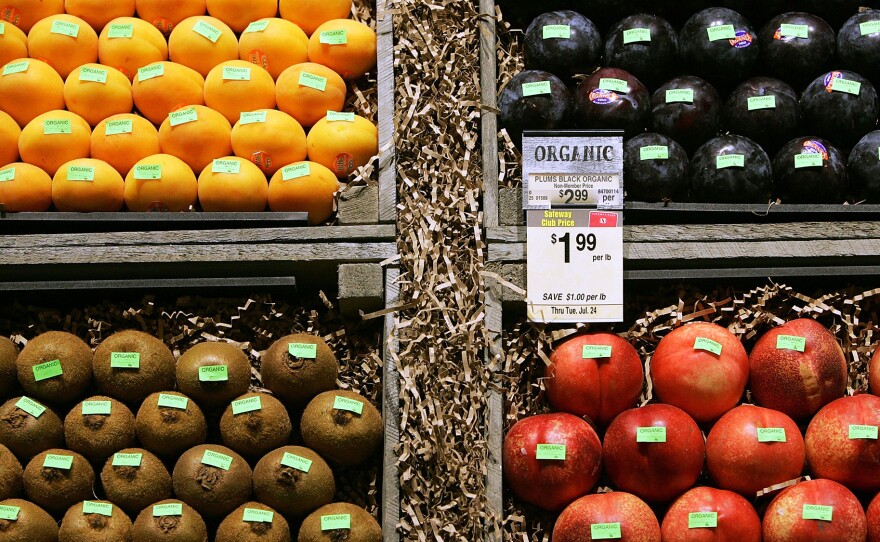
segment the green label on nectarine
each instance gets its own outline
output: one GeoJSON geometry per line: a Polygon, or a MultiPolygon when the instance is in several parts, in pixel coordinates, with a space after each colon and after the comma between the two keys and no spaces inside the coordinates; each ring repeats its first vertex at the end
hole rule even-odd
{"type": "Polygon", "coordinates": [[[63,371],[60,360],[54,360],[33,366],[32,370],[34,378],[37,382],[51,378],[57,377],[62,375],[63,371]]]}
{"type": "Polygon", "coordinates": [[[16,407],[29,414],[35,418],[39,418],[45,411],[46,407],[31,399],[23,395],[15,404],[16,407]]]}
{"type": "Polygon", "coordinates": [[[91,501],[83,501],[82,512],[84,514],[96,514],[111,517],[113,510],[113,505],[109,503],[103,503],[91,501]]]}
{"type": "Polygon", "coordinates": [[[237,174],[240,174],[241,164],[239,160],[231,160],[215,159],[212,163],[211,173],[237,174]]]}
{"type": "Polygon", "coordinates": [[[566,445],[562,444],[538,444],[536,451],[536,460],[566,460],[566,445]]]}
{"type": "Polygon", "coordinates": [[[261,410],[262,408],[260,395],[238,400],[232,402],[231,405],[233,415],[236,415],[249,412],[261,410]]]}
{"type": "Polygon", "coordinates": [[[328,110],[326,116],[327,122],[354,122],[355,118],[355,112],[339,112],[328,110]]]}
{"type": "Polygon", "coordinates": [[[539,81],[537,82],[531,82],[523,83],[521,87],[522,93],[524,97],[536,96],[537,95],[551,94],[552,90],[550,81],[539,81]]]}
{"type": "Polygon", "coordinates": [[[571,39],[571,30],[570,25],[544,25],[542,28],[542,39],[571,39]]]}
{"type": "Polygon", "coordinates": [[[29,67],[29,61],[21,61],[7,64],[3,67],[2,74],[4,76],[17,73],[22,73],[27,71],[29,67]]]}
{"type": "Polygon", "coordinates": [[[154,517],[175,516],[181,516],[183,512],[183,507],[182,503],[169,503],[165,504],[158,504],[153,506],[152,511],[154,517]]]}
{"type": "Polygon", "coordinates": [[[640,42],[651,42],[651,31],[647,28],[633,28],[623,31],[623,43],[626,44],[640,42]]]}
{"type": "MultiPolygon", "coordinates": [[[[128,369],[139,369],[140,361],[140,353],[136,352],[111,352],[110,364],[111,368],[128,369]]],[[[161,169],[160,171],[160,177],[161,175],[161,169]]]]}
{"type": "Polygon", "coordinates": [[[776,109],[776,95],[768,95],[766,96],[755,96],[747,98],[747,107],[749,111],[768,109],[776,109]]]}
{"type": "Polygon", "coordinates": [[[70,455],[47,454],[44,459],[42,466],[45,468],[55,468],[65,470],[71,470],[74,458],[74,457],[70,455]]]}
{"type": "Polygon", "coordinates": [[[701,528],[717,528],[717,518],[718,516],[717,512],[694,512],[688,514],[688,529],[701,528]]]}
{"type": "Polygon", "coordinates": [[[707,351],[716,355],[721,355],[723,346],[721,344],[713,340],[707,338],[701,337],[697,337],[694,344],[693,348],[696,350],[702,350],[707,351]]]}
{"type": "Polygon", "coordinates": [[[786,442],[786,434],[784,428],[757,428],[757,436],[758,442],[764,443],[769,442],[786,442]]]}
{"type": "Polygon", "coordinates": [[[666,91],[665,96],[666,103],[693,103],[694,99],[694,93],[693,89],[670,89],[666,91]]]}
{"type": "Polygon", "coordinates": [[[134,166],[134,180],[160,180],[162,177],[162,164],[142,164],[134,166]]]}
{"type": "Polygon", "coordinates": [[[141,82],[154,78],[163,76],[165,72],[164,69],[164,64],[157,63],[138,69],[138,80],[141,82]]]}
{"type": "Polygon", "coordinates": [[[193,28],[193,32],[201,35],[213,43],[216,43],[222,34],[221,30],[208,23],[203,20],[199,20],[193,28]]]}
{"type": "Polygon", "coordinates": [[[335,45],[347,44],[347,32],[343,28],[338,30],[322,31],[319,35],[319,40],[320,44],[335,45]]]}
{"type": "Polygon", "coordinates": [[[112,466],[122,466],[141,467],[143,453],[114,453],[112,461],[112,466]]]}
{"type": "Polygon", "coordinates": [[[332,515],[321,515],[321,531],[343,529],[351,529],[351,518],[350,514],[336,514],[332,515]]]}
{"type": "Polygon", "coordinates": [[[5,23],[0,23],[0,35],[4,35],[5,33],[5,23]]]}
{"type": "Polygon", "coordinates": [[[229,470],[233,461],[233,457],[210,450],[205,450],[200,463],[225,470],[229,470]]]}
{"type": "Polygon", "coordinates": [[[108,38],[110,39],[129,38],[133,37],[134,24],[110,24],[108,31],[108,38]]]}
{"type": "Polygon", "coordinates": [[[133,120],[116,120],[114,121],[108,121],[105,126],[105,136],[133,133],[133,120]]]}
{"type": "Polygon", "coordinates": [[[637,427],[636,439],[638,443],[665,443],[667,439],[667,427],[637,427]]]}
{"type": "Polygon", "coordinates": [[[72,127],[70,119],[48,119],[43,121],[43,131],[44,135],[63,134],[72,134],[72,127]]]}
{"type": "Polygon", "coordinates": [[[84,401],[82,404],[82,415],[111,415],[112,404],[110,401],[84,401]]]}
{"type": "Polygon", "coordinates": [[[10,521],[17,521],[20,511],[20,507],[7,505],[0,505],[0,519],[10,521]]]}
{"type": "Polygon", "coordinates": [[[50,33],[58,34],[76,38],[80,29],[80,25],[75,23],[70,22],[58,19],[53,22],[50,29],[50,33]]]}
{"type": "Polygon", "coordinates": [[[16,175],[16,170],[13,166],[12,168],[8,168],[0,171],[0,182],[13,181],[16,175]]]}
{"type": "Polygon", "coordinates": [[[222,80],[241,81],[251,81],[251,69],[247,67],[225,66],[222,71],[222,80]]]}
{"type": "Polygon", "coordinates": [[[88,67],[87,65],[80,68],[79,79],[81,81],[95,82],[97,83],[106,84],[109,72],[104,69],[88,67]]]}
{"type": "MultiPolygon", "coordinates": [[[[282,169],[282,180],[287,181],[310,175],[310,167],[308,163],[301,163],[299,164],[291,165],[282,169]]],[[[297,356],[301,358],[305,356],[297,356]]],[[[291,355],[297,355],[292,353],[291,353],[291,355]]],[[[289,346],[289,352],[290,350],[290,344],[289,346]]]]}
{"type": "Polygon", "coordinates": [[[785,335],[778,335],[776,343],[776,349],[778,350],[782,349],[793,350],[804,353],[806,340],[804,337],[785,335]]]}
{"type": "Polygon", "coordinates": [[[176,408],[174,409],[187,410],[189,398],[185,397],[168,394],[162,394],[160,393],[157,404],[159,407],[176,408]]]}
{"type": "Polygon", "coordinates": [[[267,120],[268,111],[255,111],[253,112],[241,112],[240,114],[239,125],[244,125],[258,123],[265,123],[267,120]]]}
{"type": "Polygon", "coordinates": [[[269,24],[270,20],[261,20],[259,21],[255,21],[249,24],[247,28],[245,29],[243,33],[254,33],[261,32],[265,31],[269,24]]]}
{"type": "Polygon", "coordinates": [[[334,401],[333,408],[339,410],[343,410],[352,412],[361,416],[364,407],[364,403],[360,401],[340,396],[336,396],[334,401]]]}
{"type": "Polygon", "coordinates": [[[878,440],[878,426],[864,425],[849,425],[848,435],[849,439],[865,439],[878,440]]]}
{"type": "Polygon", "coordinates": [[[68,166],[67,175],[67,180],[72,181],[80,181],[93,182],[95,179],[95,168],[88,166],[68,166]]]}
{"type": "Polygon", "coordinates": [[[598,523],[590,525],[591,531],[591,537],[593,540],[616,539],[622,538],[620,522],[615,522],[613,523],[598,523]]]}
{"type": "Polygon", "coordinates": [[[322,92],[326,90],[327,78],[306,72],[301,72],[298,81],[299,85],[314,89],[322,92]]]}
{"type": "Polygon", "coordinates": [[[208,366],[203,366],[198,368],[198,377],[200,382],[213,382],[228,381],[228,365],[210,365],[208,366]]]}
{"type": "Polygon", "coordinates": [[[587,344],[583,345],[582,354],[582,359],[587,359],[610,358],[612,354],[612,346],[608,345],[595,345],[587,344]]]}
{"type": "Polygon", "coordinates": [[[272,523],[274,518],[274,512],[266,510],[250,508],[246,508],[243,512],[242,521],[247,522],[253,522],[272,523]]]}
{"type": "Polygon", "coordinates": [[[191,122],[194,122],[198,120],[198,114],[196,108],[189,108],[181,110],[175,111],[169,113],[169,123],[172,127],[191,122]]]}
{"type": "Polygon", "coordinates": [[[832,521],[833,515],[833,506],[827,506],[811,504],[804,504],[802,511],[802,518],[808,520],[832,521]]]}
{"type": "Polygon", "coordinates": [[[736,38],[736,32],[733,25],[720,25],[707,28],[707,32],[709,41],[728,40],[736,38]]]}

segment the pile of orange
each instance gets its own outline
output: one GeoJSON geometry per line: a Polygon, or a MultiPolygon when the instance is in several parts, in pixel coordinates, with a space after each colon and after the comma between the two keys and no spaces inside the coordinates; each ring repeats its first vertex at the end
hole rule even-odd
{"type": "Polygon", "coordinates": [[[187,210],[199,206],[206,211],[308,211],[310,224],[322,223],[331,215],[339,183],[378,153],[378,129],[368,120],[345,110],[348,83],[372,71],[376,61],[376,34],[370,27],[348,18],[352,0],[4,0],[0,1],[0,202],[6,211],[44,211],[53,206],[60,211],[187,210]]]}

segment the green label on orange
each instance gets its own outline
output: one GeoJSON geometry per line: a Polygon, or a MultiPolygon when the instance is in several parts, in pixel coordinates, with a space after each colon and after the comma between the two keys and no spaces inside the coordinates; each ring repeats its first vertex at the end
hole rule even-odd
{"type": "Polygon", "coordinates": [[[4,170],[0,170],[0,182],[13,181],[15,178],[16,173],[16,169],[13,167],[4,170]]]}
{"type": "Polygon", "coordinates": [[[188,123],[198,121],[198,114],[196,108],[188,108],[182,110],[174,111],[169,113],[169,123],[171,127],[188,123]]]}
{"type": "Polygon", "coordinates": [[[688,529],[701,528],[716,528],[718,516],[717,512],[694,512],[688,514],[688,529]]]}
{"type": "Polygon", "coordinates": [[[779,28],[779,33],[781,37],[793,37],[807,39],[809,36],[809,25],[785,24],[781,24],[779,28]]]}
{"type": "Polygon", "coordinates": [[[817,153],[802,153],[794,155],[794,166],[796,169],[808,167],[823,167],[823,158],[821,154],[817,153]]]}
{"type": "Polygon", "coordinates": [[[716,169],[722,169],[732,167],[744,167],[744,155],[740,154],[730,154],[726,155],[716,156],[716,169]]]}
{"type": "Polygon", "coordinates": [[[721,355],[722,351],[722,345],[715,341],[707,338],[701,337],[697,337],[694,344],[693,348],[696,350],[702,350],[707,351],[716,355],[721,355]]]}
{"type": "Polygon", "coordinates": [[[346,122],[354,122],[355,118],[355,114],[352,112],[339,112],[328,110],[327,113],[326,118],[328,122],[335,122],[339,121],[346,122]]]}
{"type": "Polygon", "coordinates": [[[35,381],[40,381],[60,376],[63,374],[63,371],[60,360],[54,360],[33,366],[32,370],[35,381]]]}
{"type": "Polygon", "coordinates": [[[669,151],[668,146],[662,145],[651,145],[647,146],[644,146],[639,149],[640,153],[640,160],[665,160],[669,158],[669,151]]]}
{"type": "Polygon", "coordinates": [[[262,408],[260,395],[238,400],[231,402],[231,407],[233,415],[236,415],[249,412],[261,410],[262,408]]]}
{"type": "Polygon", "coordinates": [[[333,408],[339,410],[343,410],[352,412],[361,416],[364,407],[364,403],[360,401],[340,396],[336,396],[334,401],[333,408]]]}
{"type": "Polygon", "coordinates": [[[878,440],[878,426],[864,425],[849,425],[848,430],[848,439],[855,439],[878,440]]]}
{"type": "Polygon", "coordinates": [[[310,175],[310,167],[308,163],[302,163],[289,166],[282,169],[282,180],[286,181],[310,175]]]}
{"type": "Polygon", "coordinates": [[[143,453],[115,453],[112,462],[112,466],[123,466],[140,467],[142,463],[143,453]]]}
{"type": "Polygon", "coordinates": [[[162,164],[142,164],[140,165],[136,165],[134,169],[134,180],[158,180],[162,178],[162,164]]]}
{"type": "Polygon", "coordinates": [[[51,454],[47,454],[44,459],[42,466],[46,468],[55,468],[65,470],[70,470],[74,461],[74,457],[70,455],[51,454]]]}
{"type": "Polygon", "coordinates": [[[72,134],[72,127],[70,119],[49,119],[43,121],[43,131],[44,135],[63,134],[72,134]]]}
{"type": "Polygon", "coordinates": [[[165,68],[164,64],[157,63],[138,69],[138,80],[141,82],[154,78],[163,76],[165,72],[164,68],[165,68]]]}
{"type": "Polygon", "coordinates": [[[857,95],[860,93],[861,83],[855,81],[838,78],[833,78],[830,87],[832,91],[834,91],[857,95]]]}
{"type": "Polygon", "coordinates": [[[95,68],[84,66],[80,68],[79,80],[82,81],[95,82],[103,84],[107,82],[108,71],[104,69],[95,68]]]}
{"type": "Polygon", "coordinates": [[[229,470],[233,461],[233,457],[210,450],[205,450],[200,463],[225,470],[229,470]]]}
{"type": "Polygon", "coordinates": [[[84,401],[82,404],[82,415],[111,415],[112,404],[110,401],[84,401]]]}
{"type": "Polygon", "coordinates": [[[859,24],[860,31],[860,35],[864,36],[865,35],[880,33],[880,20],[873,20],[864,22],[859,24]]]}
{"type": "Polygon", "coordinates": [[[127,38],[132,38],[133,36],[134,24],[110,24],[108,30],[108,39],[127,38]]]}
{"type": "Polygon", "coordinates": [[[347,44],[347,31],[343,29],[338,30],[322,31],[319,36],[319,41],[321,44],[336,45],[347,44]]]}
{"type": "Polygon", "coordinates": [[[321,515],[321,531],[343,529],[351,529],[351,518],[350,514],[336,514],[332,515],[321,515]]]}
{"type": "Polygon", "coordinates": [[[91,501],[83,501],[82,514],[96,514],[111,517],[113,510],[113,505],[109,503],[103,503],[91,501]]]}
{"type": "Polygon", "coordinates": [[[324,92],[326,90],[327,78],[306,72],[301,72],[299,77],[298,84],[307,87],[324,92]]]}
{"type": "Polygon", "coordinates": [[[773,442],[786,442],[786,434],[784,428],[768,428],[760,427],[756,429],[758,442],[762,443],[773,442]]]}
{"type": "Polygon", "coordinates": [[[590,525],[591,536],[592,540],[620,539],[622,538],[620,522],[616,522],[612,523],[596,523],[590,525]]]}
{"type": "Polygon", "coordinates": [[[589,359],[610,358],[612,354],[612,346],[608,345],[597,345],[585,344],[582,348],[582,359],[589,359]]]}
{"type": "Polygon", "coordinates": [[[621,79],[611,78],[600,78],[599,84],[598,88],[604,90],[608,90],[620,93],[626,93],[628,90],[628,85],[627,81],[621,79]]]}
{"type": "Polygon", "coordinates": [[[833,519],[833,506],[827,506],[811,504],[804,504],[802,510],[802,519],[809,520],[815,520],[831,522],[833,519]]]}
{"type": "Polygon", "coordinates": [[[221,30],[206,22],[200,19],[193,27],[193,32],[201,35],[213,43],[216,43],[222,34],[221,30]]]}
{"type": "Polygon", "coordinates": [[[64,35],[75,38],[77,37],[81,26],[78,24],[62,20],[54,20],[50,29],[50,33],[64,35]]]}
{"type": "Polygon", "coordinates": [[[571,29],[570,25],[544,25],[542,28],[542,39],[571,39],[571,29]]]}
{"type": "Polygon", "coordinates": [[[240,174],[241,164],[239,160],[231,160],[215,159],[212,163],[212,173],[240,174]]]}
{"type": "Polygon", "coordinates": [[[639,42],[651,42],[651,31],[647,28],[633,28],[623,31],[623,43],[627,44],[639,42]]]}
{"type": "Polygon", "coordinates": [[[20,511],[20,507],[7,505],[0,505],[0,519],[10,521],[17,521],[20,511]]]}
{"type": "Polygon", "coordinates": [[[243,512],[242,521],[247,522],[253,522],[272,523],[274,518],[274,512],[260,509],[249,508],[245,508],[243,512]]]}
{"type": "Polygon", "coordinates": [[[308,473],[313,463],[313,461],[285,451],[279,464],[308,473]]]}
{"type": "Polygon", "coordinates": [[[168,503],[166,504],[161,504],[153,505],[152,510],[153,517],[176,516],[181,516],[183,512],[183,507],[182,503],[168,503]]]}
{"type": "Polygon", "coordinates": [[[176,395],[166,394],[160,393],[157,403],[157,406],[161,407],[172,408],[183,410],[187,410],[189,398],[176,395]]]}
{"type": "Polygon", "coordinates": [[[309,343],[288,343],[288,351],[289,355],[300,358],[309,359],[317,359],[317,345],[309,343]]]}
{"type": "Polygon", "coordinates": [[[707,28],[708,40],[711,42],[721,40],[728,40],[736,38],[736,33],[733,25],[720,25],[707,28]]]}
{"type": "Polygon", "coordinates": [[[805,352],[806,338],[804,337],[785,335],[777,335],[776,348],[778,350],[782,349],[793,350],[800,352],[805,352]]]}
{"type": "Polygon", "coordinates": [[[114,121],[108,121],[105,126],[105,135],[109,136],[112,135],[127,134],[133,132],[133,120],[116,120],[114,121]]]}
{"type": "Polygon", "coordinates": [[[550,81],[540,81],[534,82],[523,83],[521,86],[522,95],[525,97],[550,94],[552,93],[551,85],[550,81]]]}
{"type": "Polygon", "coordinates": [[[667,427],[653,427],[637,427],[636,440],[639,443],[665,443],[667,438],[667,427]]]}
{"type": "Polygon", "coordinates": [[[536,450],[536,460],[566,460],[566,445],[562,444],[538,444],[536,450]]]}
{"type": "Polygon", "coordinates": [[[0,35],[4,35],[5,33],[5,23],[0,23],[0,35]]]}
{"type": "Polygon", "coordinates": [[[251,81],[251,69],[247,67],[224,66],[222,72],[222,80],[245,81],[251,81]]]}
{"type": "Polygon", "coordinates": [[[68,166],[67,177],[68,181],[78,181],[93,182],[95,179],[95,168],[88,166],[68,166]]]}
{"type": "Polygon", "coordinates": [[[46,407],[24,395],[15,404],[16,407],[27,413],[35,418],[39,418],[45,411],[46,407]]]}
{"type": "Polygon", "coordinates": [[[268,27],[270,20],[261,20],[250,23],[243,33],[256,33],[265,31],[268,27]]]}
{"type": "Polygon", "coordinates": [[[199,367],[198,374],[199,381],[206,382],[211,382],[228,381],[228,365],[209,365],[205,366],[199,367]]]}
{"type": "Polygon", "coordinates": [[[694,93],[693,89],[670,89],[665,92],[666,103],[693,103],[694,99],[694,93]]]}
{"type": "Polygon", "coordinates": [[[747,107],[749,111],[768,109],[776,109],[776,95],[767,95],[765,96],[755,96],[747,98],[747,107]]]}
{"type": "Polygon", "coordinates": [[[12,74],[17,73],[27,72],[29,65],[29,61],[25,60],[26,61],[21,61],[7,64],[3,67],[2,74],[4,76],[12,74]]]}
{"type": "Polygon", "coordinates": [[[243,125],[259,123],[266,123],[268,111],[255,111],[253,112],[244,112],[240,113],[240,117],[239,124],[243,125]]]}

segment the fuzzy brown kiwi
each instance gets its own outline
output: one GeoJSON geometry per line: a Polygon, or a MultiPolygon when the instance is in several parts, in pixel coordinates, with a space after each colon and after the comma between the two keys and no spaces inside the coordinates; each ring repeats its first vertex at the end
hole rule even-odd
{"type": "Polygon", "coordinates": [[[18,388],[17,373],[15,364],[19,351],[18,347],[9,339],[5,337],[0,337],[0,398],[4,397],[8,397],[14,394],[18,388]]]}
{"type": "Polygon", "coordinates": [[[286,444],[290,436],[292,427],[289,415],[283,404],[269,394],[252,392],[240,396],[227,407],[220,420],[220,431],[224,445],[247,457],[261,457],[270,451],[286,444]],[[244,404],[238,408],[260,408],[234,414],[234,410],[241,400],[244,404]]]}
{"type": "Polygon", "coordinates": [[[220,524],[216,532],[215,542],[291,542],[291,537],[289,526],[285,518],[270,507],[258,502],[248,502],[239,507],[229,514],[220,524]],[[271,521],[245,521],[245,512],[248,508],[266,512],[272,512],[271,521]]]}
{"type": "Polygon", "coordinates": [[[206,518],[223,517],[240,505],[246,502],[252,491],[252,471],[246,460],[229,448],[218,445],[200,445],[189,450],[182,455],[175,465],[172,476],[173,487],[176,496],[191,506],[206,518]],[[233,460],[227,469],[222,468],[204,463],[206,452],[225,455],[233,460]]]}
{"type": "Polygon", "coordinates": [[[348,503],[337,502],[321,507],[306,518],[301,525],[297,542],[382,542],[383,538],[382,529],[374,517],[361,507],[348,503]],[[338,529],[322,530],[322,517],[331,515],[350,515],[350,529],[338,529]]]}
{"type": "Polygon", "coordinates": [[[106,396],[93,396],[77,404],[65,417],[64,426],[65,438],[68,448],[81,454],[93,462],[100,463],[116,451],[133,445],[135,440],[135,417],[125,404],[106,396]],[[109,402],[110,410],[109,415],[101,414],[83,414],[83,410],[89,402],[93,408],[95,403],[99,403],[104,406],[109,402]]]}
{"type": "Polygon", "coordinates": [[[100,475],[102,486],[108,499],[116,504],[131,516],[135,516],[142,510],[160,498],[169,498],[173,496],[171,476],[164,464],[157,456],[142,448],[126,448],[109,457],[106,462],[100,475]],[[121,464],[113,465],[118,455],[121,464]],[[123,464],[140,461],[140,465],[123,464]],[[140,454],[139,460],[136,455],[140,454]]]}
{"type": "Polygon", "coordinates": [[[166,391],[152,394],[145,399],[138,410],[135,423],[137,436],[142,446],[153,453],[163,457],[177,456],[184,451],[205,441],[207,434],[206,420],[199,406],[190,398],[180,392],[166,391]],[[163,395],[167,395],[186,399],[186,410],[177,408],[158,405],[163,395]]]}
{"type": "Polygon", "coordinates": [[[257,500],[268,505],[290,518],[302,518],[321,506],[332,502],[336,489],[333,473],[328,464],[313,450],[298,446],[286,446],[272,451],[263,457],[257,464],[254,470],[254,490],[257,500]],[[311,461],[307,472],[289,465],[289,461],[285,460],[285,453],[311,461]]]}
{"type": "Polygon", "coordinates": [[[160,340],[146,333],[135,330],[125,330],[113,334],[98,345],[95,351],[93,362],[93,372],[96,383],[104,394],[129,404],[133,404],[141,400],[151,393],[173,388],[175,384],[176,361],[170,349],[160,340]],[[137,368],[112,367],[113,353],[126,354],[137,354],[137,368]]]}
{"type": "Polygon", "coordinates": [[[30,340],[15,360],[18,379],[26,394],[39,400],[55,404],[70,404],[80,399],[85,393],[92,381],[92,364],[93,354],[88,345],[79,338],[67,332],[51,331],[37,336],[30,340]],[[58,360],[64,373],[60,375],[37,381],[33,370],[35,366],[58,360]]]}
{"type": "Polygon", "coordinates": [[[217,342],[208,342],[195,345],[184,353],[178,361],[176,368],[177,385],[180,391],[192,397],[208,410],[226,406],[233,399],[247,392],[250,384],[251,366],[249,359],[239,348],[229,343],[217,342]],[[227,380],[217,381],[200,380],[200,367],[227,366],[227,380]]]}
{"type": "Polygon", "coordinates": [[[19,499],[7,499],[0,502],[0,506],[15,507],[19,509],[15,520],[0,519],[0,542],[58,542],[58,527],[51,515],[34,503],[19,499]]]}
{"type": "Polygon", "coordinates": [[[23,469],[20,462],[10,450],[6,446],[0,445],[0,499],[14,498],[20,495],[22,488],[23,469]]]}
{"type": "Polygon", "coordinates": [[[132,523],[129,517],[118,507],[108,501],[98,500],[93,500],[89,502],[112,506],[109,516],[93,512],[84,513],[85,502],[75,504],[69,508],[62,520],[58,535],[58,542],[132,542],[132,523]]]}
{"type": "Polygon", "coordinates": [[[337,360],[333,352],[323,339],[314,335],[303,333],[295,333],[283,337],[271,345],[261,358],[261,374],[263,385],[270,390],[292,408],[302,408],[318,393],[335,388],[339,369],[337,360]],[[316,345],[316,358],[298,357],[290,353],[290,345],[298,344],[316,345]]]}
{"type": "Polygon", "coordinates": [[[45,405],[30,398],[16,397],[0,406],[0,443],[8,447],[21,461],[25,462],[42,451],[51,448],[56,448],[64,446],[64,434],[62,422],[56,413],[45,405]],[[34,411],[33,415],[16,405],[25,405],[26,402],[34,407],[24,407],[34,411]]]}
{"type": "Polygon", "coordinates": [[[344,390],[336,390],[320,394],[313,399],[306,408],[301,419],[301,434],[305,444],[334,463],[346,466],[358,465],[368,459],[375,453],[382,441],[383,427],[381,416],[377,409],[361,395],[355,392],[344,390]],[[361,415],[348,410],[333,408],[337,397],[359,402],[364,406],[361,415]]]}
{"type": "Polygon", "coordinates": [[[25,467],[23,478],[25,493],[30,500],[54,514],[61,514],[74,504],[88,499],[93,496],[93,486],[95,478],[94,470],[88,461],[81,455],[70,450],[58,449],[50,449],[35,456],[25,467]],[[46,457],[50,455],[72,456],[73,459],[69,469],[58,468],[44,465],[46,457]]]}
{"type": "Polygon", "coordinates": [[[176,499],[166,499],[155,503],[143,509],[134,522],[132,532],[134,541],[139,542],[207,542],[208,538],[206,525],[200,514],[186,503],[176,499]],[[179,505],[181,509],[181,515],[160,515],[156,508],[168,505],[179,505]]]}

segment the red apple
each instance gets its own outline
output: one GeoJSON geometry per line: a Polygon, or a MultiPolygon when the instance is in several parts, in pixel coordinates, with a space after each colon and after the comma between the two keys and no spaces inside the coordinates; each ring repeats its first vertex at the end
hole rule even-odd
{"type": "Polygon", "coordinates": [[[660,401],[681,408],[700,423],[712,422],[739,403],[748,380],[749,370],[748,356],[739,339],[727,329],[712,323],[695,323],[676,328],[659,342],[650,362],[650,370],[655,392],[660,401]]]}
{"type": "Polygon", "coordinates": [[[614,524],[619,523],[620,537],[615,539],[625,542],[660,542],[661,538],[660,527],[656,517],[649,506],[636,496],[623,492],[612,492],[584,496],[571,504],[559,515],[554,527],[551,539],[555,542],[580,542],[597,539],[590,535],[594,529],[601,530],[609,528],[614,529],[614,524]]]}
{"type": "Polygon", "coordinates": [[[868,374],[869,378],[869,385],[870,393],[876,395],[880,395],[880,346],[875,348],[875,349],[869,364],[868,374]]]}
{"type": "Polygon", "coordinates": [[[592,420],[604,426],[622,411],[635,406],[642,391],[644,382],[644,372],[642,363],[637,352],[630,343],[613,333],[596,332],[576,336],[559,345],[551,355],[551,364],[547,369],[544,383],[550,404],[557,410],[581,416],[587,416],[592,420]],[[592,357],[607,353],[595,347],[610,347],[611,357],[592,357]]]}
{"type": "Polygon", "coordinates": [[[806,456],[808,464],[815,478],[827,478],[843,484],[852,491],[880,491],[880,442],[877,438],[877,429],[880,424],[880,397],[866,394],[836,399],[821,409],[811,421],[805,435],[806,456]]]}
{"type": "Polygon", "coordinates": [[[868,542],[880,542],[880,494],[879,494],[873,498],[867,508],[866,515],[868,527],[868,542]]]}
{"type": "Polygon", "coordinates": [[[685,493],[674,502],[667,512],[662,522],[661,533],[664,542],[713,542],[717,541],[760,542],[762,537],[761,522],[753,506],[743,497],[733,492],[707,487],[696,487],[685,493]],[[715,513],[716,527],[690,527],[689,516],[693,513],[715,513]]]}
{"type": "Polygon", "coordinates": [[[595,486],[601,470],[602,450],[600,439],[588,422],[566,412],[532,416],[519,421],[510,430],[505,439],[503,449],[503,468],[506,481],[513,492],[524,501],[546,510],[555,511],[560,510],[579,497],[587,493],[595,486]],[[538,445],[565,445],[564,459],[537,459],[538,445]]]}
{"type": "Polygon", "coordinates": [[[751,498],[759,491],[770,486],[799,477],[803,469],[805,457],[804,441],[798,427],[792,419],[780,412],[751,405],[741,405],[728,412],[717,421],[707,437],[706,446],[707,468],[720,488],[731,490],[751,498]],[[758,428],[783,429],[785,441],[780,443],[781,433],[777,431],[761,431],[760,443],[758,428]]]}
{"type": "Polygon", "coordinates": [[[784,542],[799,541],[822,542],[864,542],[867,534],[867,523],[865,514],[859,501],[848,489],[834,481],[821,479],[799,483],[784,490],[770,503],[764,515],[763,528],[764,542],[784,542]],[[831,507],[830,522],[823,519],[803,519],[806,514],[822,514],[824,510],[807,507],[831,507]]]}
{"type": "Polygon", "coordinates": [[[797,421],[805,420],[814,414],[823,406],[845,395],[847,380],[847,367],[844,354],[835,337],[821,324],[810,318],[800,318],[788,322],[765,333],[754,346],[750,355],[750,389],[757,404],[783,412],[797,421]],[[802,342],[803,353],[790,347],[800,347],[797,342],[802,342]]]}
{"type": "Polygon", "coordinates": [[[675,498],[695,484],[701,472],[705,458],[705,451],[703,435],[694,420],[684,411],[674,406],[662,404],[653,404],[623,412],[609,426],[604,437],[603,454],[607,471],[614,486],[623,491],[629,492],[649,502],[665,502],[675,498]],[[662,434],[663,442],[648,442],[658,427],[666,430],[662,434]],[[647,429],[642,436],[640,429],[647,429]]]}

